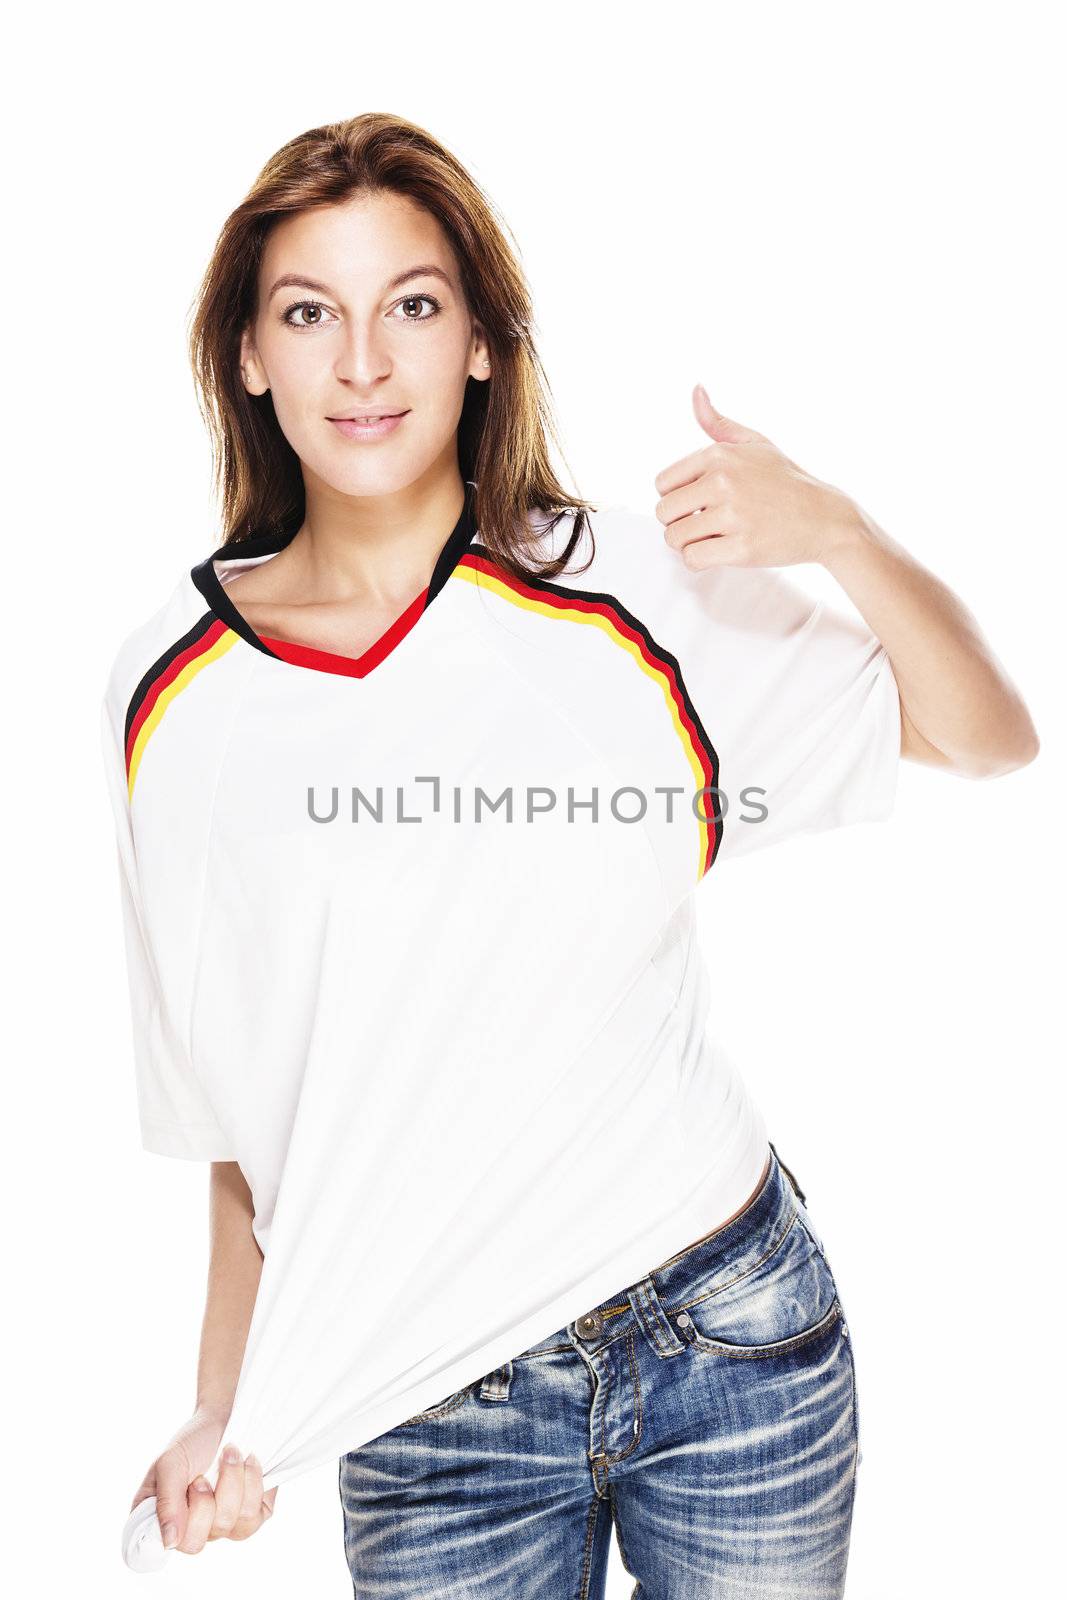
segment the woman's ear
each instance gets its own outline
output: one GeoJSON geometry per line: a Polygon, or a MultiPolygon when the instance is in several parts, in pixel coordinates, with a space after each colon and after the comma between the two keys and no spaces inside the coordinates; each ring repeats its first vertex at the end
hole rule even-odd
{"type": "Polygon", "coordinates": [[[484,381],[491,376],[491,357],[488,342],[483,329],[475,323],[474,334],[474,345],[469,372],[470,376],[480,381],[484,381]]]}
{"type": "Polygon", "coordinates": [[[260,395],[268,391],[269,386],[255,350],[250,329],[246,328],[242,331],[240,345],[239,363],[242,385],[250,395],[260,395]]]}

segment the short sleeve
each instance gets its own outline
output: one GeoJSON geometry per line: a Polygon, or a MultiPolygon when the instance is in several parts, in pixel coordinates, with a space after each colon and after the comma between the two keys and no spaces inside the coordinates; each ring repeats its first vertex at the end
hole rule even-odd
{"type": "Polygon", "coordinates": [[[125,764],[116,726],[116,715],[109,692],[101,705],[101,734],[109,797],[114,815],[122,918],[131,1013],[135,1076],[142,1145],[149,1152],[182,1158],[225,1161],[236,1159],[228,1136],[219,1124],[183,1044],[165,995],[146,928],[125,779],[125,764]]]}
{"type": "Polygon", "coordinates": [[[707,814],[722,813],[713,861],[743,855],[793,836],[888,817],[894,808],[900,756],[901,720],[898,688],[887,651],[862,620],[811,596],[777,568],[718,567],[693,572],[663,542],[658,522],[645,545],[651,627],[678,665],[715,789],[703,802],[707,814]]]}

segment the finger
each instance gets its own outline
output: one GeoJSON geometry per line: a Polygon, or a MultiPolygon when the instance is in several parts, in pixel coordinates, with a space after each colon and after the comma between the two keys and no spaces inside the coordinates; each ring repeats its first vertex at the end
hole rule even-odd
{"type": "Polygon", "coordinates": [[[658,520],[666,526],[684,520],[694,513],[708,509],[714,510],[725,502],[728,491],[726,478],[717,471],[706,472],[660,499],[655,506],[655,514],[658,520]]]}
{"type": "Polygon", "coordinates": [[[693,408],[698,422],[711,437],[721,442],[753,442],[766,438],[761,434],[724,415],[712,403],[703,385],[697,385],[693,391],[693,408]]]}
{"type": "Polygon", "coordinates": [[[174,1446],[163,1452],[155,1464],[157,1507],[157,1516],[163,1536],[164,1545],[169,1547],[180,1546],[185,1535],[188,1517],[187,1492],[190,1470],[188,1459],[183,1450],[174,1446]],[[168,1538],[168,1528],[173,1529],[173,1536],[168,1538]]]}
{"type": "Polygon", "coordinates": [[[715,469],[725,458],[724,447],[717,443],[710,443],[670,464],[655,476],[654,483],[658,493],[662,496],[689,483],[703,472],[715,469]]]}
{"type": "Polygon", "coordinates": [[[196,1554],[202,1550],[210,1537],[215,1515],[215,1497],[207,1478],[201,1474],[196,1477],[188,1487],[188,1516],[185,1534],[178,1547],[185,1554],[196,1554]]]}
{"type": "Polygon", "coordinates": [[[215,1490],[215,1517],[212,1533],[212,1538],[228,1536],[240,1513],[245,1491],[245,1471],[242,1454],[231,1442],[223,1449],[215,1490]]]}
{"type": "Polygon", "coordinates": [[[716,566],[743,565],[749,564],[738,536],[728,533],[721,533],[691,541],[680,552],[684,564],[692,570],[697,571],[716,566]]]}
{"type": "Polygon", "coordinates": [[[260,1527],[266,1515],[271,1513],[264,1507],[263,1477],[261,1467],[255,1455],[251,1454],[244,1461],[244,1494],[239,1512],[229,1536],[233,1539],[245,1539],[260,1527]]]}
{"type": "Polygon", "coordinates": [[[149,1496],[156,1493],[156,1465],[154,1462],[145,1475],[137,1489],[130,1505],[128,1514],[132,1514],[133,1511],[140,1502],[149,1496]]]}
{"type": "Polygon", "coordinates": [[[706,540],[719,538],[737,531],[737,517],[731,506],[727,505],[696,512],[672,523],[664,530],[664,540],[672,548],[679,551],[706,540]]]}

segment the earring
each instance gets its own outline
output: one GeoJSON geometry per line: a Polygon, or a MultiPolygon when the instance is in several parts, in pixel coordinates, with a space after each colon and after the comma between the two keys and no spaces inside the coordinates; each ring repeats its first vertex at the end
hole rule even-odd
{"type": "Polygon", "coordinates": [[[487,359],[483,359],[482,365],[486,367],[490,366],[491,362],[487,359]]]}

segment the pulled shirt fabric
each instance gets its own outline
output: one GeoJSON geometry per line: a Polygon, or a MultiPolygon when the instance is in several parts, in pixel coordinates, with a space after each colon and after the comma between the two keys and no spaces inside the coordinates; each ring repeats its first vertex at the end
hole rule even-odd
{"type": "MultiPolygon", "coordinates": [[[[515,578],[479,543],[472,485],[424,592],[370,649],[351,657],[256,634],[226,593],[230,578],[285,548],[282,534],[222,546],[183,575],[168,599],[118,650],[103,697],[102,738],[116,831],[141,1135],[144,1149],[177,1158],[238,1162],[250,1188],[263,1269],[226,1438],[260,1457],[267,1488],[355,1449],[507,1361],[727,1219],[755,1189],[768,1151],[767,1129],[734,1064],[714,1038],[715,979],[696,938],[696,897],[714,895],[715,864],[806,831],[887,817],[893,807],[901,741],[898,690],[885,649],[863,624],[830,609],[769,568],[686,569],[653,517],[610,508],[591,512],[596,556],[584,536],[556,578],[515,578]]],[[[561,553],[574,524],[529,514],[537,553],[561,553]]]]}

